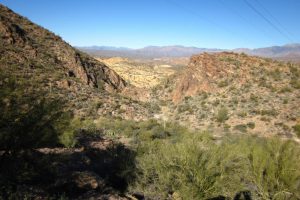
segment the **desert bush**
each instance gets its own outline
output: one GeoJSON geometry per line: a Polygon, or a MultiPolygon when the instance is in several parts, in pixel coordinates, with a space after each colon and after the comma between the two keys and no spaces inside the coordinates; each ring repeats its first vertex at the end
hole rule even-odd
{"type": "Polygon", "coordinates": [[[247,123],[247,127],[248,127],[252,129],[256,128],[255,127],[255,123],[253,122],[249,122],[247,123]]]}
{"type": "Polygon", "coordinates": [[[300,187],[299,183],[300,179],[300,150],[298,145],[290,141],[285,141],[275,138],[268,139],[253,137],[229,137],[224,139],[221,144],[215,144],[206,133],[195,133],[192,135],[184,135],[182,139],[174,143],[168,140],[157,140],[142,144],[143,153],[139,154],[138,159],[138,175],[137,182],[132,186],[131,190],[141,191],[150,196],[159,196],[166,199],[168,193],[175,194],[183,199],[203,199],[210,198],[221,195],[232,197],[239,191],[250,191],[253,199],[296,199],[300,197],[300,187]]]}
{"type": "Polygon", "coordinates": [[[275,81],[279,81],[281,78],[281,73],[279,69],[277,67],[274,71],[270,71],[269,74],[275,81]]]}
{"type": "Polygon", "coordinates": [[[300,77],[300,70],[298,69],[299,68],[291,64],[289,64],[289,69],[291,73],[291,75],[295,78],[296,78],[300,77]]]}
{"type": "Polygon", "coordinates": [[[242,110],[243,111],[239,111],[237,114],[237,116],[238,116],[243,118],[247,116],[247,112],[242,110]]]}
{"type": "Polygon", "coordinates": [[[117,119],[101,118],[96,124],[97,128],[100,128],[104,130],[104,134],[108,132],[112,132],[118,136],[124,136],[133,138],[135,143],[138,143],[142,141],[151,141],[157,139],[164,139],[172,137],[174,139],[179,137],[179,136],[187,131],[187,129],[177,124],[172,123],[168,122],[160,122],[156,120],[152,119],[144,121],[136,122],[138,121],[117,119]]]}
{"type": "Polygon", "coordinates": [[[214,106],[218,106],[220,103],[220,101],[221,100],[217,99],[213,101],[212,104],[214,106]]]}
{"type": "Polygon", "coordinates": [[[284,87],[280,89],[279,92],[280,93],[292,92],[292,89],[289,87],[284,87]]]}
{"type": "Polygon", "coordinates": [[[295,124],[297,125],[293,126],[293,128],[297,136],[300,138],[300,124],[295,124]]]}
{"type": "Polygon", "coordinates": [[[239,131],[243,133],[246,133],[247,131],[247,125],[243,124],[239,124],[239,125],[234,126],[234,129],[239,131]]]}
{"type": "Polygon", "coordinates": [[[258,102],[258,96],[257,96],[252,93],[250,95],[250,100],[254,102],[258,102]]]}
{"type": "Polygon", "coordinates": [[[298,89],[300,89],[300,83],[299,78],[293,78],[292,80],[291,78],[290,84],[293,88],[298,89]]]}
{"type": "Polygon", "coordinates": [[[229,119],[228,112],[227,108],[223,107],[221,107],[218,111],[215,117],[218,122],[222,123],[229,119]]]}
{"type": "Polygon", "coordinates": [[[218,87],[225,87],[229,85],[229,81],[226,79],[227,80],[223,80],[218,83],[218,87]]]}
{"type": "Polygon", "coordinates": [[[64,110],[64,101],[47,96],[45,91],[36,91],[28,89],[28,83],[17,80],[13,77],[9,76],[0,80],[7,80],[4,81],[0,91],[0,108],[1,112],[0,121],[0,150],[11,153],[18,152],[22,150],[29,150],[42,147],[50,147],[59,145],[59,137],[68,125],[71,117],[72,117],[70,113],[64,110]]]}
{"type": "Polygon", "coordinates": [[[96,128],[96,126],[92,120],[86,119],[82,120],[78,118],[74,117],[75,118],[70,119],[69,125],[64,129],[63,133],[59,136],[59,140],[61,144],[62,144],[66,147],[71,148],[69,147],[73,147],[76,145],[77,141],[76,139],[77,135],[83,131],[88,134],[101,134],[101,132],[100,130],[96,128]]]}
{"type": "Polygon", "coordinates": [[[264,116],[264,115],[271,116],[277,116],[278,114],[278,113],[275,109],[271,108],[273,109],[268,109],[260,110],[260,114],[264,116]]]}
{"type": "Polygon", "coordinates": [[[187,112],[192,113],[193,111],[193,110],[189,104],[187,103],[183,103],[185,104],[182,104],[177,107],[177,111],[180,113],[187,112]]]}

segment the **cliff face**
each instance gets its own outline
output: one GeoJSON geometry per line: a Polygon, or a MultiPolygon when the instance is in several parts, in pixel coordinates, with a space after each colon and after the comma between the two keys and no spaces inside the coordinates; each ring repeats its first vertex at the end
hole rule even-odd
{"type": "MultiPolygon", "coordinates": [[[[41,27],[34,24],[25,18],[18,15],[4,6],[0,5],[0,47],[1,58],[0,67],[3,68],[8,66],[6,65],[17,65],[27,67],[33,71],[37,68],[44,68],[55,69],[55,73],[62,72],[67,77],[71,77],[79,80],[83,83],[95,88],[102,88],[108,91],[121,91],[126,86],[126,82],[117,74],[113,70],[109,69],[106,65],[82,53],[63,41],[60,37],[41,27]]],[[[50,72],[49,77],[53,76],[50,72]]]]}

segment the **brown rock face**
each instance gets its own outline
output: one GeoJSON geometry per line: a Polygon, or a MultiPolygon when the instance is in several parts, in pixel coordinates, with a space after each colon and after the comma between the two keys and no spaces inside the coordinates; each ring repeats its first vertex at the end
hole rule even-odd
{"type": "Polygon", "coordinates": [[[187,68],[179,80],[176,86],[175,90],[173,94],[173,101],[178,102],[186,96],[192,96],[196,94],[200,91],[210,91],[214,89],[213,85],[210,82],[216,77],[226,73],[220,66],[220,63],[209,54],[204,53],[204,54],[193,56],[191,57],[190,62],[187,68]]]}
{"type": "MultiPolygon", "coordinates": [[[[0,62],[0,68],[4,67],[8,63],[17,65],[28,64],[33,68],[37,68],[37,65],[63,71],[66,77],[72,77],[79,80],[83,83],[95,88],[102,88],[108,91],[120,91],[126,86],[126,82],[116,73],[104,64],[98,61],[75,49],[64,41],[58,36],[43,28],[16,14],[11,10],[0,4],[0,53],[3,62],[0,62]]],[[[50,77],[53,74],[49,74],[50,77]]]]}
{"type": "Polygon", "coordinates": [[[182,100],[186,96],[191,96],[195,95],[200,92],[214,92],[220,89],[217,84],[221,80],[227,79],[227,81],[232,78],[236,82],[243,84],[247,78],[247,75],[249,75],[249,67],[247,70],[247,66],[240,66],[240,60],[244,60],[243,56],[235,53],[221,52],[223,53],[215,53],[211,54],[205,53],[198,55],[192,56],[189,63],[187,67],[180,76],[176,84],[175,90],[173,92],[173,96],[172,98],[173,102],[177,103],[182,100]]]}

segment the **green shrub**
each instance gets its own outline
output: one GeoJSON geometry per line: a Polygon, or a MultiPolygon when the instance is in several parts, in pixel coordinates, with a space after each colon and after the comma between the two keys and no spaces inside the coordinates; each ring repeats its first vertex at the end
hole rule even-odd
{"type": "Polygon", "coordinates": [[[271,116],[277,116],[278,114],[276,110],[274,109],[270,109],[266,110],[260,110],[260,114],[264,116],[264,115],[271,116]]]}
{"type": "Polygon", "coordinates": [[[218,99],[217,99],[213,101],[212,105],[214,106],[218,106],[220,104],[220,100],[218,99]]]}
{"type": "Polygon", "coordinates": [[[297,136],[300,138],[300,124],[295,124],[297,125],[293,126],[293,128],[297,136]]]}
{"type": "Polygon", "coordinates": [[[300,76],[300,70],[298,69],[299,68],[291,64],[289,64],[289,68],[291,73],[294,78],[299,78],[300,76]]]}
{"type": "Polygon", "coordinates": [[[218,87],[225,87],[229,85],[229,81],[227,80],[222,80],[224,81],[220,81],[218,84],[218,87]]]}
{"type": "Polygon", "coordinates": [[[222,123],[229,119],[228,112],[227,108],[223,107],[219,109],[216,115],[216,120],[221,123],[222,123]]]}
{"type": "Polygon", "coordinates": [[[279,81],[281,78],[281,73],[279,69],[277,68],[273,71],[269,72],[269,74],[275,81],[279,81]]]}
{"type": "Polygon", "coordinates": [[[250,98],[250,100],[254,102],[258,102],[258,96],[255,95],[251,93],[250,98]]]}
{"type": "Polygon", "coordinates": [[[280,89],[279,92],[280,93],[292,92],[292,89],[289,87],[284,87],[280,89]]]}
{"type": "Polygon", "coordinates": [[[187,131],[187,129],[177,124],[166,122],[159,123],[157,120],[151,119],[146,121],[142,121],[138,122],[130,120],[111,119],[105,118],[101,118],[96,124],[97,128],[104,129],[104,135],[111,136],[106,133],[113,133],[118,136],[133,137],[136,143],[142,142],[146,142],[151,141],[157,139],[165,139],[171,137],[175,139],[179,136],[187,131]]]}
{"type": "Polygon", "coordinates": [[[247,123],[247,127],[248,127],[252,129],[256,128],[255,127],[255,123],[253,122],[249,122],[247,123]]]}
{"type": "Polygon", "coordinates": [[[300,150],[298,145],[290,141],[283,141],[279,139],[273,138],[266,139],[253,137],[229,137],[224,139],[221,144],[215,144],[207,134],[196,133],[192,135],[185,135],[181,140],[174,143],[168,140],[156,140],[149,143],[144,143],[140,148],[143,153],[140,153],[138,157],[138,173],[137,182],[131,186],[131,190],[136,191],[141,191],[150,196],[160,197],[162,199],[167,198],[168,193],[174,194],[182,199],[205,199],[215,197],[221,195],[232,197],[238,192],[247,190],[251,192],[253,199],[298,199],[300,196],[300,150]]]}
{"type": "Polygon", "coordinates": [[[76,143],[75,139],[76,133],[76,132],[80,127],[81,123],[79,119],[77,118],[73,118],[75,119],[71,120],[70,125],[68,127],[59,138],[61,144],[62,144],[66,147],[73,147],[76,143]]]}
{"type": "Polygon", "coordinates": [[[247,131],[247,125],[241,124],[237,125],[234,127],[234,129],[239,131],[243,133],[246,133],[247,131]]]}
{"type": "Polygon", "coordinates": [[[237,113],[238,116],[243,118],[247,116],[247,112],[245,111],[241,111],[237,113]]]}
{"type": "Polygon", "coordinates": [[[52,147],[59,144],[59,137],[64,131],[68,125],[71,118],[71,114],[64,110],[65,102],[59,99],[47,96],[46,91],[36,91],[28,89],[30,83],[16,79],[10,76],[6,77],[1,77],[5,74],[0,71],[1,80],[4,80],[0,89],[0,109],[2,113],[0,116],[0,150],[3,151],[13,153],[17,153],[23,150],[29,150],[44,147],[52,147]]]}
{"type": "Polygon", "coordinates": [[[291,86],[296,89],[300,89],[300,80],[297,78],[295,78],[291,80],[290,83],[291,86]]]}
{"type": "Polygon", "coordinates": [[[185,112],[188,111],[186,112],[192,113],[193,111],[193,110],[189,104],[187,103],[186,103],[179,105],[177,108],[178,112],[181,113],[185,112]]]}

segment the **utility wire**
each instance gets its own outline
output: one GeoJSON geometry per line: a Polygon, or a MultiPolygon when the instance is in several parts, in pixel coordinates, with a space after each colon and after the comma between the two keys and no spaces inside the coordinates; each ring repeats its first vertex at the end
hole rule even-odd
{"type": "Polygon", "coordinates": [[[266,13],[280,26],[286,33],[289,37],[289,38],[293,38],[292,35],[294,34],[292,34],[288,31],[287,30],[282,24],[282,22],[281,24],[279,20],[277,20],[277,18],[262,4],[259,0],[255,0],[266,13]]]}
{"type": "Polygon", "coordinates": [[[279,33],[289,41],[292,42],[291,38],[288,37],[290,36],[288,36],[283,32],[274,24],[259,11],[251,4],[250,4],[248,0],[244,0],[244,1],[249,8],[251,9],[258,15],[262,18],[271,26],[279,33]]]}
{"type": "Polygon", "coordinates": [[[269,40],[271,36],[264,30],[262,29],[251,21],[249,20],[241,14],[236,10],[227,5],[224,0],[220,0],[217,2],[219,2],[231,12],[238,16],[241,19],[248,24],[249,24],[254,28],[262,32],[265,37],[268,37],[269,40]]]}

